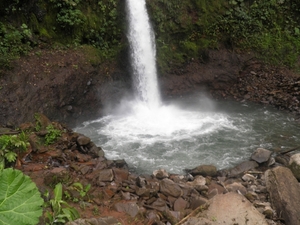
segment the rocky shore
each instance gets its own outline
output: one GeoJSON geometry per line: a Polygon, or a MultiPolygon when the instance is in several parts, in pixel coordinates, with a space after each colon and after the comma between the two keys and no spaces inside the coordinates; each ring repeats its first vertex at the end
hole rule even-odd
{"type": "MultiPolygon", "coordinates": [[[[15,166],[31,177],[43,194],[47,190],[51,193],[54,186],[58,183],[62,183],[65,192],[64,198],[72,203],[81,213],[81,218],[67,224],[104,224],[108,225],[127,224],[151,224],[164,225],[175,224],[179,225],[226,224],[267,224],[271,225],[280,224],[297,225],[300,220],[300,191],[297,179],[300,179],[300,154],[293,154],[297,148],[280,153],[276,153],[260,148],[254,152],[249,160],[241,163],[234,167],[219,171],[214,165],[200,165],[195,168],[186,168],[186,174],[171,174],[161,168],[150,174],[136,174],[128,170],[128,166],[124,160],[111,160],[107,159],[101,147],[95,145],[90,138],[75,132],[60,123],[52,122],[45,116],[41,114],[39,118],[42,126],[39,132],[33,132],[36,125],[32,123],[25,123],[20,126],[21,131],[32,131],[30,138],[30,151],[23,156],[22,163],[15,166]],[[48,146],[40,145],[39,139],[45,137],[47,132],[45,128],[51,125],[62,132],[61,137],[54,143],[48,146]],[[71,188],[75,182],[79,182],[84,186],[91,185],[84,198],[71,188]],[[81,200],[76,205],[74,199],[81,200]]],[[[39,224],[46,224],[44,216],[39,224]]]]}

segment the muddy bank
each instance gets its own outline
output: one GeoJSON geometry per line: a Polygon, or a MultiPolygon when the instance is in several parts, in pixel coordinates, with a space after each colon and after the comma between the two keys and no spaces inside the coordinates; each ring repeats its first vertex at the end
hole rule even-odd
{"type": "MultiPolygon", "coordinates": [[[[25,121],[33,121],[32,115],[38,112],[46,114],[51,119],[66,123],[72,127],[85,120],[99,117],[105,113],[105,106],[111,107],[119,102],[124,96],[132,94],[131,79],[129,71],[127,57],[123,56],[115,63],[110,62],[97,64],[95,59],[91,58],[91,54],[82,49],[72,50],[56,50],[42,49],[31,53],[27,56],[15,61],[13,69],[6,72],[0,76],[1,85],[0,90],[1,97],[0,102],[0,124],[17,126],[25,121]]],[[[289,70],[270,67],[256,61],[249,55],[240,55],[226,50],[212,51],[207,52],[203,60],[195,59],[189,62],[183,67],[173,71],[169,74],[159,74],[160,87],[163,98],[169,98],[204,91],[216,99],[223,98],[252,101],[267,104],[299,114],[299,77],[289,70]]]]}

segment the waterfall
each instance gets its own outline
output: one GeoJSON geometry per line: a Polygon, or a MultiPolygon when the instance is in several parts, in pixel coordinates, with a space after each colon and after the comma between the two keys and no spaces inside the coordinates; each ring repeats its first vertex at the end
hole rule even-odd
{"type": "Polygon", "coordinates": [[[134,85],[136,93],[136,97],[142,102],[147,104],[149,108],[157,108],[160,104],[160,96],[158,88],[157,74],[156,67],[156,51],[154,34],[150,23],[146,8],[145,0],[127,0],[126,4],[127,6],[127,13],[129,26],[128,33],[128,37],[130,45],[131,51],[131,63],[134,79],[134,85]]]}

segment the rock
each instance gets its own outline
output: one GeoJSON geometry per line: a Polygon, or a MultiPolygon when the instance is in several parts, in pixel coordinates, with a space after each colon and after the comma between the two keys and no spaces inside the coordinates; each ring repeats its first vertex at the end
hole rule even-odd
{"type": "Polygon", "coordinates": [[[193,210],[197,208],[202,205],[206,204],[208,200],[206,198],[199,196],[195,196],[197,197],[192,198],[190,202],[190,208],[193,210]]]}
{"type": "Polygon", "coordinates": [[[300,180],[300,153],[299,153],[292,155],[290,158],[289,163],[289,167],[294,175],[299,182],[300,180]]]}
{"type": "Polygon", "coordinates": [[[103,169],[105,170],[100,170],[98,176],[98,182],[109,182],[113,181],[114,177],[113,170],[111,169],[103,169]]]}
{"type": "Polygon", "coordinates": [[[189,185],[193,187],[197,186],[201,186],[206,184],[206,180],[205,177],[201,176],[197,176],[193,181],[187,182],[187,185],[189,185]]]}
{"type": "Polygon", "coordinates": [[[164,169],[161,169],[153,171],[154,178],[155,177],[158,179],[162,179],[167,178],[169,177],[169,173],[164,169]]]}
{"type": "Polygon", "coordinates": [[[84,146],[90,143],[91,141],[91,139],[83,135],[79,135],[81,136],[78,136],[77,141],[78,145],[83,146],[84,146]]]}
{"type": "Polygon", "coordinates": [[[202,165],[200,166],[199,166],[189,171],[190,174],[194,176],[199,175],[206,176],[210,176],[212,177],[217,176],[217,170],[215,166],[211,165],[202,165]]]}
{"type": "Polygon", "coordinates": [[[256,179],[253,175],[249,174],[246,174],[242,176],[242,180],[248,182],[252,181],[252,182],[256,180],[256,179]]]}
{"type": "Polygon", "coordinates": [[[99,225],[118,225],[121,223],[115,218],[110,216],[108,217],[97,218],[83,219],[79,219],[69,222],[66,223],[66,225],[99,225]]]}
{"type": "Polygon", "coordinates": [[[234,192],[239,193],[243,195],[245,195],[247,193],[247,189],[241,184],[236,182],[233,183],[228,185],[226,185],[226,189],[230,192],[234,192]]]}
{"type": "Polygon", "coordinates": [[[127,202],[125,203],[116,203],[114,206],[116,210],[116,211],[120,212],[124,212],[128,214],[133,218],[138,214],[139,210],[139,206],[134,202],[127,202]]]}
{"type": "Polygon", "coordinates": [[[179,185],[175,183],[171,180],[167,178],[164,178],[160,183],[160,189],[159,189],[161,193],[165,194],[167,196],[172,196],[176,198],[180,197],[182,195],[182,191],[179,185]]]}
{"type": "Polygon", "coordinates": [[[245,161],[241,163],[233,168],[229,171],[229,175],[227,176],[232,177],[236,177],[244,173],[245,172],[255,168],[259,166],[258,165],[255,161],[245,161]]]}
{"type": "Polygon", "coordinates": [[[177,199],[174,203],[174,210],[177,211],[182,211],[187,208],[188,203],[187,201],[180,197],[180,198],[177,199]]]}
{"type": "Polygon", "coordinates": [[[190,224],[197,225],[210,224],[208,225],[227,224],[232,224],[263,225],[268,225],[268,224],[264,217],[245,197],[241,195],[236,193],[230,192],[231,193],[217,195],[213,198],[209,200],[203,208],[207,210],[203,210],[194,216],[189,217],[187,220],[182,223],[178,223],[181,225],[186,225],[190,224]],[[206,221],[206,223],[202,222],[206,221]]]}
{"type": "Polygon", "coordinates": [[[251,159],[259,163],[261,163],[269,161],[270,157],[272,153],[273,152],[263,148],[257,148],[253,153],[251,156],[251,159]]]}
{"type": "Polygon", "coordinates": [[[267,190],[268,190],[273,208],[277,211],[277,215],[279,215],[285,220],[285,224],[294,225],[300,225],[300,207],[299,209],[300,201],[300,191],[299,184],[290,169],[283,167],[275,167],[277,168],[267,170],[265,173],[267,190]]]}

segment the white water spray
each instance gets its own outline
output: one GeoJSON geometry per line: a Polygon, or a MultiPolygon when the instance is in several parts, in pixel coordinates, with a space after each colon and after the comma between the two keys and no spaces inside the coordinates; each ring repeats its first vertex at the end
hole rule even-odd
{"type": "MultiPolygon", "coordinates": [[[[129,101],[123,100],[119,107],[113,110],[114,113],[93,121],[87,121],[80,127],[76,128],[77,132],[85,134],[91,138],[96,145],[100,146],[104,149],[106,157],[113,159],[125,159],[129,166],[140,173],[150,173],[157,168],[163,168],[172,173],[182,173],[182,169],[205,164],[212,164],[220,168],[226,168],[237,162],[248,158],[255,148],[260,147],[269,148],[273,145],[268,140],[278,141],[282,144],[282,138],[273,132],[284,133],[284,140],[290,131],[294,129],[287,126],[286,118],[275,114],[267,115],[262,107],[253,108],[246,105],[234,107],[235,103],[231,103],[220,108],[227,108],[227,112],[217,112],[214,103],[208,99],[198,95],[192,100],[187,98],[167,104],[161,104],[158,88],[156,73],[154,38],[147,14],[144,0],[126,0],[129,24],[128,38],[131,46],[133,75],[135,82],[136,94],[140,101],[129,101]]],[[[291,139],[286,139],[287,143],[291,145],[291,139]]],[[[296,138],[292,138],[299,142],[300,136],[296,138]]]]}
{"type": "Polygon", "coordinates": [[[160,104],[160,97],[158,87],[156,65],[156,50],[154,36],[152,28],[150,24],[146,8],[145,0],[127,0],[127,11],[129,24],[128,37],[130,43],[131,49],[131,55],[132,67],[134,78],[134,85],[136,89],[137,94],[141,101],[147,104],[150,109],[156,109],[160,104]]]}

